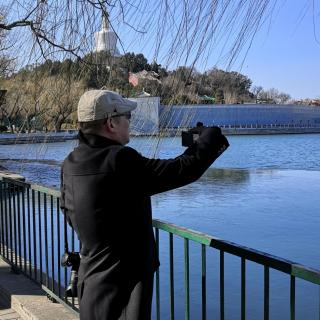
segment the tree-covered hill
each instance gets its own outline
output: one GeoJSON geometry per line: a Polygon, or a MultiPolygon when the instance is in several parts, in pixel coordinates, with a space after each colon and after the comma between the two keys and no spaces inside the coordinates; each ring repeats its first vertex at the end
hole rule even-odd
{"type": "Polygon", "coordinates": [[[214,68],[203,73],[189,67],[181,66],[174,70],[168,70],[155,62],[149,63],[143,54],[126,53],[124,56],[114,57],[105,52],[91,53],[82,58],[68,59],[61,61],[53,61],[49,59],[41,64],[29,65],[10,75],[1,74],[1,89],[6,90],[5,97],[0,108],[1,123],[10,127],[12,131],[16,128],[20,130],[29,131],[34,129],[53,130],[59,131],[63,126],[74,126],[76,122],[76,112],[77,102],[81,94],[86,90],[103,88],[116,91],[127,97],[134,97],[142,92],[146,92],[153,96],[159,96],[162,104],[188,104],[219,103],[232,104],[237,103],[252,102],[265,91],[259,89],[254,93],[250,91],[252,82],[247,76],[237,72],[228,72],[214,68]],[[136,82],[128,81],[132,76],[136,77],[136,82]]]}

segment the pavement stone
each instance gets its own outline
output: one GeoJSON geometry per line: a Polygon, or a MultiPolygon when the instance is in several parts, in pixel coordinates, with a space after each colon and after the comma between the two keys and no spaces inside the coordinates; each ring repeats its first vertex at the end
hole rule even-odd
{"type": "Polygon", "coordinates": [[[18,319],[35,320],[77,320],[80,318],[74,313],[61,304],[51,302],[47,297],[45,292],[36,284],[26,277],[20,274],[16,274],[12,272],[10,266],[5,261],[0,258],[0,320],[18,319]]]}
{"type": "Polygon", "coordinates": [[[14,311],[6,301],[2,301],[1,296],[0,299],[0,320],[22,320],[22,319],[18,313],[14,311]]]}

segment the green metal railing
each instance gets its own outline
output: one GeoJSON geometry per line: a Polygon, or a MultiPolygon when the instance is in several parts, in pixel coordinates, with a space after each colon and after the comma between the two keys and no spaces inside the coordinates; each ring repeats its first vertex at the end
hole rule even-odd
{"type": "MultiPolygon", "coordinates": [[[[296,301],[296,296],[295,292],[296,288],[295,282],[296,278],[302,279],[319,286],[320,284],[320,270],[313,269],[269,254],[214,237],[169,223],[154,219],[153,224],[156,230],[156,238],[159,239],[159,230],[169,233],[169,249],[170,271],[170,298],[171,304],[170,319],[174,319],[174,300],[173,289],[174,285],[173,278],[173,235],[184,238],[184,254],[185,276],[185,319],[190,319],[189,258],[189,241],[201,244],[201,252],[202,304],[202,319],[207,319],[206,310],[207,301],[206,298],[206,279],[207,275],[206,264],[206,254],[207,248],[213,248],[219,250],[220,256],[220,319],[225,319],[225,298],[224,294],[225,284],[225,274],[224,276],[225,265],[224,258],[226,253],[239,257],[241,261],[241,319],[246,319],[246,264],[248,260],[256,263],[264,267],[264,284],[263,319],[269,319],[269,315],[270,279],[269,274],[271,269],[277,270],[290,276],[290,319],[295,319],[296,301]]],[[[318,301],[319,305],[318,314],[315,314],[314,319],[320,319],[320,301],[318,301]]],[[[159,300],[159,292],[156,292],[156,299],[159,300]]],[[[159,286],[155,289],[159,291],[159,286]]],[[[160,318],[158,311],[158,320],[160,318]]]]}
{"type": "MultiPolygon", "coordinates": [[[[198,285],[200,289],[200,316],[194,319],[208,319],[208,310],[213,302],[208,300],[208,278],[218,270],[218,281],[213,289],[219,296],[219,319],[227,319],[225,312],[226,306],[225,291],[226,273],[226,254],[240,258],[240,308],[237,318],[246,319],[248,307],[253,302],[247,300],[248,262],[252,262],[263,267],[263,303],[263,319],[268,320],[270,316],[270,271],[276,270],[289,276],[289,312],[291,320],[296,319],[296,279],[300,279],[315,286],[320,289],[320,271],[256,250],[169,223],[158,220],[152,220],[158,249],[165,248],[159,253],[162,265],[155,275],[155,319],[191,319],[193,303],[191,297],[196,279],[189,271],[196,265],[199,270],[201,279],[198,285]],[[207,266],[209,260],[207,255],[213,251],[217,253],[217,270],[209,270],[207,266]],[[194,244],[198,244],[200,248],[200,263],[190,260],[194,254],[194,244]],[[161,292],[162,278],[167,278],[168,282],[165,294],[166,299],[161,299],[161,292]],[[177,282],[175,276],[180,269],[183,273],[183,284],[177,282]],[[163,315],[163,300],[168,301],[169,307],[168,314],[163,315]],[[176,263],[177,247],[179,255],[183,256],[183,263],[176,263]],[[176,300],[183,294],[183,307],[176,300]],[[176,290],[178,285],[183,287],[183,293],[176,290]],[[168,246],[163,238],[168,236],[168,246]],[[167,267],[165,262],[166,258],[169,261],[167,267]],[[177,241],[182,241],[180,248],[177,241]]],[[[11,265],[13,269],[24,274],[41,285],[50,297],[63,303],[78,313],[77,299],[67,298],[64,292],[69,280],[69,270],[60,266],[60,257],[64,250],[64,243],[68,240],[71,250],[79,250],[80,244],[76,239],[74,231],[67,225],[65,217],[59,211],[59,191],[2,177],[0,178],[0,255],[11,265]]],[[[318,309],[312,319],[320,319],[320,299],[315,296],[315,303],[318,309]]]]}

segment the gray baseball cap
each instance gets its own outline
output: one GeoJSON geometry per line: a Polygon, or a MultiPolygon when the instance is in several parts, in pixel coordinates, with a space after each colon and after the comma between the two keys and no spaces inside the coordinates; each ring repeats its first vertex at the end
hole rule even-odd
{"type": "Polygon", "coordinates": [[[124,98],[116,92],[105,90],[89,90],[83,94],[80,98],[77,111],[78,113],[78,122],[86,122],[103,119],[116,115],[119,115],[133,110],[137,107],[137,103],[128,99],[124,98]]]}

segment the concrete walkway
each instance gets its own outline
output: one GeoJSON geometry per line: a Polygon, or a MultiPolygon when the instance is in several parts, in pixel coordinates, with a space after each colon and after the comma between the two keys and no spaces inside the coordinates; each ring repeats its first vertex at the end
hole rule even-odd
{"type": "Polygon", "coordinates": [[[20,320],[22,319],[19,314],[12,309],[7,303],[0,298],[0,320],[20,320]]]}
{"type": "Polygon", "coordinates": [[[0,320],[18,319],[37,320],[77,320],[79,319],[77,315],[59,303],[52,303],[47,297],[45,292],[37,285],[25,276],[16,274],[12,272],[10,266],[0,258],[0,320]]]}

